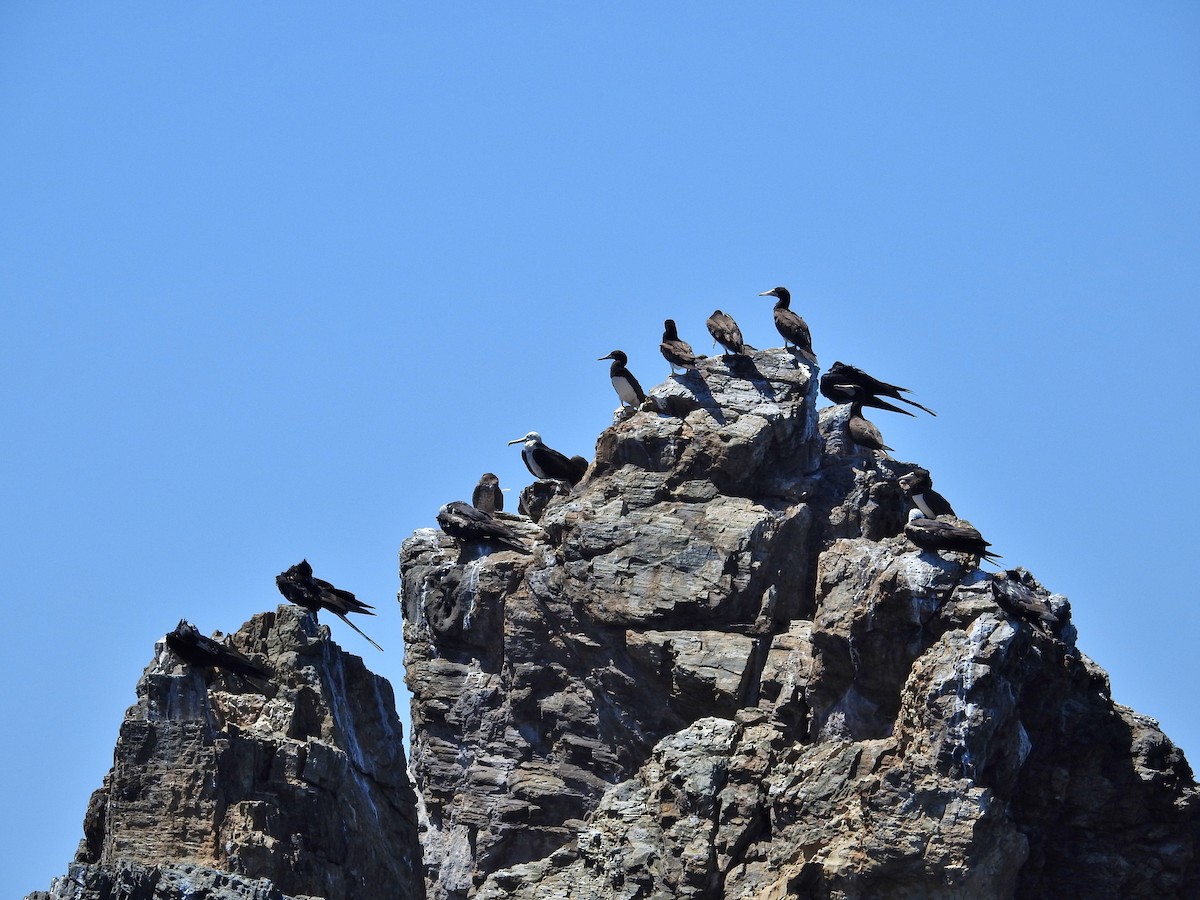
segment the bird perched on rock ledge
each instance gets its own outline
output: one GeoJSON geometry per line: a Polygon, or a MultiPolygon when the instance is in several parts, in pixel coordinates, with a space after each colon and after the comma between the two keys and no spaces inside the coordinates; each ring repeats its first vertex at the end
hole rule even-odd
{"type": "Polygon", "coordinates": [[[729,354],[744,354],[747,349],[739,328],[732,317],[718,309],[706,320],[707,327],[715,342],[721,344],[729,354]]]}
{"type": "Polygon", "coordinates": [[[553,479],[565,482],[572,486],[576,485],[582,478],[587,466],[586,460],[569,458],[545,444],[539,433],[530,431],[524,437],[508,441],[509,446],[522,442],[522,458],[531,474],[538,479],[553,479]],[[583,462],[582,470],[578,463],[583,462]]]}
{"type": "Polygon", "coordinates": [[[503,510],[504,500],[497,475],[487,472],[482,475],[472,494],[472,505],[476,508],[490,514],[503,510]]]}
{"type": "Polygon", "coordinates": [[[949,522],[944,520],[926,518],[920,509],[912,509],[909,514],[909,518],[904,530],[906,535],[913,544],[922,550],[956,552],[969,554],[974,557],[977,566],[982,558],[992,562],[1001,557],[989,550],[990,544],[983,539],[979,531],[965,522],[949,522]]]}
{"type": "Polygon", "coordinates": [[[661,353],[671,366],[671,374],[674,375],[676,366],[685,370],[696,368],[698,359],[704,358],[703,356],[697,357],[694,353],[690,345],[679,337],[676,324],[673,319],[665,319],[664,324],[664,331],[660,349],[661,353]]]}
{"type": "Polygon", "coordinates": [[[497,521],[488,513],[462,501],[453,501],[442,506],[437,515],[438,524],[446,534],[463,541],[483,541],[499,544],[527,555],[531,552],[513,529],[501,522],[497,521]]]}
{"type": "Polygon", "coordinates": [[[246,677],[270,680],[272,672],[232,647],[202,635],[196,627],[185,619],[181,619],[176,628],[165,636],[166,645],[179,658],[192,665],[221,668],[226,671],[246,677]]]}
{"type": "Polygon", "coordinates": [[[336,588],[328,582],[314,577],[311,565],[304,559],[276,577],[277,587],[286,600],[304,608],[315,614],[323,608],[335,614],[381,652],[384,649],[357,627],[346,615],[351,612],[374,616],[373,607],[358,600],[353,593],[336,588]]]}
{"type": "Polygon", "coordinates": [[[627,367],[628,357],[622,350],[613,350],[608,355],[598,358],[598,360],[613,360],[610,370],[610,380],[623,406],[629,406],[635,408],[646,400],[646,396],[641,386],[627,367]]]}

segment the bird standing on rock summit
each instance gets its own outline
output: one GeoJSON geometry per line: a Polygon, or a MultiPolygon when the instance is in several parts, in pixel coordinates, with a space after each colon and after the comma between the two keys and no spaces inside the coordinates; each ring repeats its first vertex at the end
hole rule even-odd
{"type": "Polygon", "coordinates": [[[675,375],[675,368],[679,367],[685,370],[697,368],[697,359],[704,357],[697,357],[688,343],[679,338],[675,321],[667,318],[664,322],[664,331],[660,351],[671,367],[671,374],[675,375]]]}
{"type": "Polygon", "coordinates": [[[246,677],[270,680],[271,674],[269,670],[232,647],[202,635],[196,627],[185,619],[181,619],[176,628],[165,636],[166,645],[178,657],[191,665],[206,667],[216,667],[246,677]]]}
{"type": "Polygon", "coordinates": [[[330,583],[314,577],[311,565],[304,559],[276,577],[277,586],[281,594],[290,602],[307,609],[315,615],[319,610],[324,609],[334,613],[381,652],[384,649],[358,628],[346,615],[351,612],[374,616],[373,607],[358,600],[353,593],[336,588],[330,583]]]}
{"type": "Polygon", "coordinates": [[[739,328],[732,317],[717,309],[706,321],[707,327],[715,342],[721,344],[729,354],[745,354],[746,346],[739,328]]]}
{"type": "Polygon", "coordinates": [[[539,433],[530,431],[524,437],[508,441],[509,446],[523,442],[522,458],[531,474],[537,479],[552,479],[565,482],[572,486],[576,485],[582,478],[587,466],[586,460],[576,461],[549,447],[544,443],[539,433]],[[579,461],[584,463],[581,471],[579,461]]]}
{"type": "Polygon", "coordinates": [[[614,361],[609,369],[611,382],[623,406],[636,407],[646,400],[646,395],[637,380],[627,367],[628,357],[622,350],[613,350],[608,355],[598,358],[598,361],[610,359],[614,361]]]}
{"type": "Polygon", "coordinates": [[[790,292],[782,285],[761,293],[758,296],[770,296],[778,299],[774,307],[774,322],[785,343],[785,348],[790,343],[810,362],[816,361],[812,348],[811,332],[803,318],[790,309],[790,292]]]}

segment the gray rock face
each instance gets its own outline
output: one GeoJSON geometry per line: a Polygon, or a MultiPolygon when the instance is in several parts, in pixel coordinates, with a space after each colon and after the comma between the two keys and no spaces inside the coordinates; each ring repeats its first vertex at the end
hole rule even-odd
{"type": "Polygon", "coordinates": [[[346,900],[364,897],[424,897],[416,824],[415,797],[407,775],[401,732],[390,685],[332,643],[327,630],[299,608],[284,604],[276,612],[257,615],[232,636],[237,649],[266,663],[276,675],[269,686],[183,664],[160,646],[137,686],[138,702],[127,711],[114,755],[114,766],[92,798],[85,821],[85,836],[67,876],[57,879],[49,894],[33,895],[62,900],[210,898],[214,900],[271,900],[307,896],[346,900]]]}
{"type": "Polygon", "coordinates": [[[920,552],[902,534],[906,505],[896,479],[913,467],[863,451],[844,438],[844,409],[815,410],[815,371],[779,350],[711,359],[651,391],[648,402],[602,434],[587,479],[564,496],[540,490],[537,521],[510,518],[534,552],[489,551],[465,554],[441,532],[421,529],[400,552],[408,682],[413,692],[413,767],[423,801],[423,840],[431,896],[439,898],[662,897],[1199,897],[1197,789],[1186,761],[1152,722],[1112,703],[1105,675],[1076,649],[1069,604],[1021,571],[999,580],[957,555],[920,552]]]}

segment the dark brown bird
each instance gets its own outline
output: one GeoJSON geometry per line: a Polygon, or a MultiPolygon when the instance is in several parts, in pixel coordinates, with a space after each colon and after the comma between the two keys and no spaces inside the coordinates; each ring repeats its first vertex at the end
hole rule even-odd
{"type": "Polygon", "coordinates": [[[472,494],[472,505],[479,510],[492,514],[499,511],[503,511],[504,497],[499,484],[498,477],[494,474],[489,472],[482,475],[472,494]]]}
{"type": "Polygon", "coordinates": [[[745,354],[745,345],[740,330],[733,318],[718,309],[706,320],[706,325],[715,342],[721,344],[728,353],[739,354],[745,354]]]}
{"type": "MultiPolygon", "coordinates": [[[[861,387],[844,378],[840,379],[838,375],[833,372],[825,372],[820,379],[820,393],[835,404],[844,404],[852,402],[861,387]]],[[[886,410],[907,415],[914,416],[912,412],[899,407],[863,391],[861,397],[861,401],[864,406],[886,410]]]]}
{"type": "MultiPolygon", "coordinates": [[[[921,409],[931,415],[937,415],[932,410],[902,395],[909,393],[909,389],[878,380],[857,367],[844,364],[836,360],[827,372],[831,385],[857,385],[863,388],[867,394],[877,398],[882,395],[896,399],[921,409]]],[[[875,405],[879,408],[887,408],[900,412],[898,408],[869,403],[864,405],[875,405]]],[[[822,393],[829,398],[824,389],[825,378],[822,378],[822,393]]],[[[844,401],[832,400],[836,403],[844,401]]]]}
{"type": "Polygon", "coordinates": [[[322,608],[334,613],[375,647],[382,652],[382,648],[346,617],[348,612],[374,616],[373,607],[358,600],[353,593],[335,587],[328,582],[314,577],[310,564],[304,559],[276,577],[277,586],[282,595],[290,602],[305,608],[315,615],[322,608]]]}
{"type": "Polygon", "coordinates": [[[864,392],[859,386],[850,386],[852,398],[850,412],[847,421],[847,431],[852,442],[869,449],[885,453],[893,449],[885,444],[880,431],[874,424],[862,416],[862,411],[864,392]]]}
{"type": "Polygon", "coordinates": [[[908,499],[928,518],[936,518],[943,515],[955,516],[954,510],[945,498],[937,492],[933,490],[931,476],[928,470],[918,467],[911,472],[899,478],[898,483],[908,499]]]}
{"type": "Polygon", "coordinates": [[[942,551],[966,553],[974,557],[977,566],[982,558],[992,562],[1001,557],[989,550],[990,545],[975,528],[960,520],[952,523],[944,520],[926,518],[920,509],[912,509],[909,514],[909,518],[904,530],[910,541],[920,549],[937,552],[942,551]]]}
{"type": "Polygon", "coordinates": [[[793,345],[801,355],[811,362],[817,362],[813,352],[811,334],[809,327],[802,317],[790,309],[791,296],[787,288],[779,286],[768,291],[760,293],[759,296],[771,296],[777,298],[773,315],[775,324],[785,343],[785,348],[789,344],[793,345]]]}
{"type": "Polygon", "coordinates": [[[501,522],[497,521],[487,512],[461,501],[453,501],[442,506],[437,515],[437,520],[442,530],[447,534],[462,541],[483,541],[500,544],[527,555],[531,552],[513,529],[501,522]]]}
{"type": "Polygon", "coordinates": [[[202,635],[196,627],[182,618],[176,628],[165,636],[166,644],[175,655],[189,664],[204,667],[215,667],[246,677],[270,680],[272,672],[232,647],[202,635]]]}
{"type": "Polygon", "coordinates": [[[688,343],[680,339],[678,335],[676,324],[673,319],[665,319],[664,324],[664,331],[660,351],[671,367],[671,373],[676,375],[675,368],[679,367],[685,370],[696,368],[698,359],[705,357],[697,357],[688,343]]]}

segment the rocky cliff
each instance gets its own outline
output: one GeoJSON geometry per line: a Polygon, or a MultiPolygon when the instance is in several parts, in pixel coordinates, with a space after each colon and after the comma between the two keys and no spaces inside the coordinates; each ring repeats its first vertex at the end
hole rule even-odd
{"type": "Polygon", "coordinates": [[[269,682],[184,664],[160,647],[121,729],[113,769],[92,799],[77,860],[40,900],[285,900],[289,898],[538,898],[1188,898],[1200,896],[1200,805],[1189,764],[1152,721],[1112,702],[1106,675],[1077,649],[1070,605],[1021,569],[987,573],[962,554],[921,552],[904,537],[905,502],[896,480],[914,467],[863,450],[845,439],[845,407],[816,411],[816,369],[778,350],[705,360],[697,371],[670,379],[602,434],[586,479],[574,489],[537,481],[522,493],[523,516],[499,515],[530,546],[528,554],[420,530],[403,543],[401,571],[408,682],[413,692],[413,795],[389,685],[330,642],[328,632],[295,606],[256,616],[231,638],[235,648],[271,670],[269,682]]]}
{"type": "Polygon", "coordinates": [[[126,712],[114,754],[114,766],[89,803],[81,846],[66,876],[56,879],[49,893],[31,894],[32,900],[284,900],[291,897],[319,897],[334,900],[424,897],[414,798],[407,772],[401,733],[390,685],[332,642],[328,630],[296,606],[283,605],[275,612],[256,615],[231,637],[234,647],[271,670],[270,680],[252,679],[184,663],[161,644],[137,686],[137,703],[126,712]]]}
{"type": "Polygon", "coordinates": [[[921,552],[904,538],[905,503],[895,479],[914,468],[860,449],[845,439],[844,408],[816,412],[815,371],[779,350],[715,359],[654,389],[644,407],[603,432],[587,479],[568,494],[542,482],[525,490],[524,504],[539,520],[504,516],[533,547],[532,555],[459,544],[436,530],[420,530],[402,545],[401,562],[408,682],[414,696],[412,764],[423,804],[422,834],[431,897],[450,898],[1117,897],[1199,897],[1197,788],[1185,759],[1153,722],[1111,702],[1106,675],[1077,649],[1069,604],[1021,569],[988,575],[964,556],[921,552]]]}

